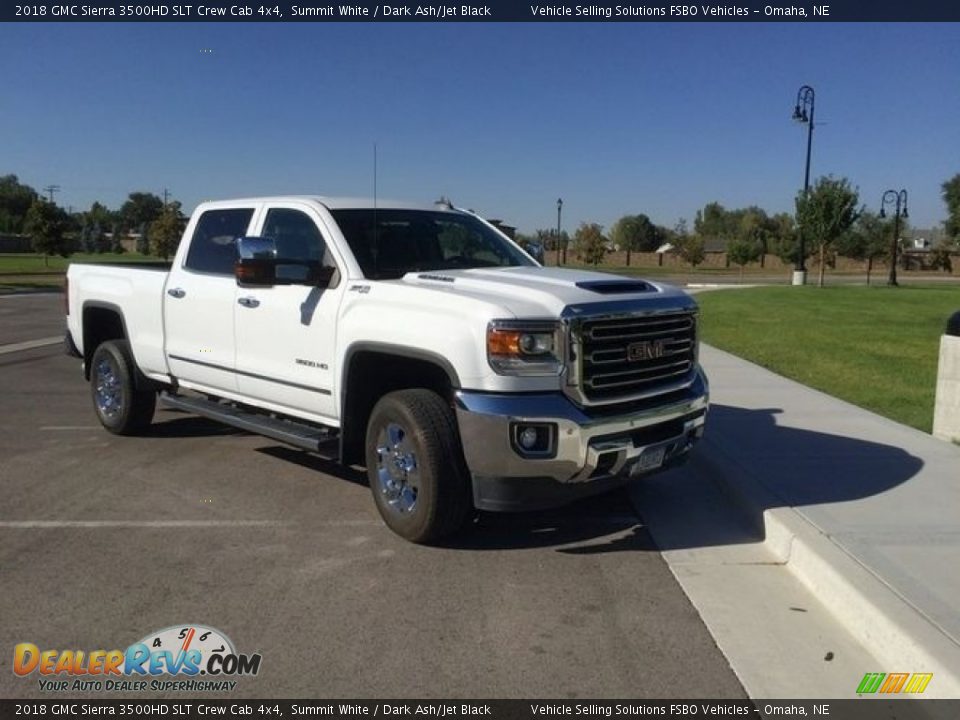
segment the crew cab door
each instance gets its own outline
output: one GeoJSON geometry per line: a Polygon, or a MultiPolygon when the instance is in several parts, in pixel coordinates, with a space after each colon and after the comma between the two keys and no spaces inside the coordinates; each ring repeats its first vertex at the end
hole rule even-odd
{"type": "Polygon", "coordinates": [[[234,273],[234,263],[237,257],[236,239],[247,234],[254,218],[255,206],[240,208],[212,208],[205,211],[196,219],[186,252],[179,253],[166,285],[164,301],[164,325],[167,362],[172,374],[186,386],[235,394],[238,388],[236,375],[234,319],[238,290],[234,273]]]}
{"type": "Polygon", "coordinates": [[[306,284],[280,284],[269,287],[239,288],[235,307],[238,383],[242,395],[270,405],[279,411],[335,424],[338,414],[334,399],[336,317],[346,284],[343,278],[344,265],[328,241],[329,236],[319,214],[309,204],[289,203],[271,203],[264,207],[255,235],[275,240],[278,259],[319,261],[339,269],[328,287],[317,287],[306,284]]]}

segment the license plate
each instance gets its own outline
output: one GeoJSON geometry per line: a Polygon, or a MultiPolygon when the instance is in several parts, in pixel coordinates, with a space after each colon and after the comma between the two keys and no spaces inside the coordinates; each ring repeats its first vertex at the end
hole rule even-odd
{"type": "Polygon", "coordinates": [[[662,465],[665,455],[665,447],[662,446],[648,449],[641,454],[638,459],[631,468],[630,475],[636,475],[656,469],[662,465]]]}

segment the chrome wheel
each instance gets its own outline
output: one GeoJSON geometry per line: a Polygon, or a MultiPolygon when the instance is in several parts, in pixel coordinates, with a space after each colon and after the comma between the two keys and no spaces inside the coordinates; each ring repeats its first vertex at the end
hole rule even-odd
{"type": "Polygon", "coordinates": [[[392,422],[378,432],[376,443],[378,488],[387,505],[396,513],[405,514],[412,512],[416,506],[419,492],[420,481],[419,470],[413,440],[402,425],[392,422]]]}
{"type": "Polygon", "coordinates": [[[472,509],[470,479],[463,458],[453,410],[440,394],[424,388],[408,388],[384,394],[374,405],[367,423],[364,445],[364,456],[371,493],[378,512],[389,528],[402,537],[415,543],[432,543],[455,532],[465,525],[472,509]]]}
{"type": "Polygon", "coordinates": [[[103,417],[109,420],[115,418],[122,410],[123,395],[122,384],[115,364],[110,357],[101,357],[95,366],[95,401],[98,410],[103,417]]]}

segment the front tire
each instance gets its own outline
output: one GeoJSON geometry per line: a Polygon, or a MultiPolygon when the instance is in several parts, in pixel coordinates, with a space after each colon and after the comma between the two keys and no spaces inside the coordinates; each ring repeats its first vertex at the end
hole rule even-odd
{"type": "Polygon", "coordinates": [[[151,423],[156,403],[156,393],[151,390],[141,390],[136,387],[136,367],[128,342],[124,340],[111,340],[98,346],[92,357],[90,376],[91,392],[95,411],[103,427],[112,433],[120,435],[134,435],[140,433],[151,423]]]}
{"type": "Polygon", "coordinates": [[[376,506],[385,523],[400,536],[412,542],[425,544],[437,541],[461,529],[471,514],[472,508],[469,478],[452,410],[438,394],[424,389],[408,389],[390,393],[382,397],[373,409],[367,426],[365,454],[369,481],[376,506]]]}

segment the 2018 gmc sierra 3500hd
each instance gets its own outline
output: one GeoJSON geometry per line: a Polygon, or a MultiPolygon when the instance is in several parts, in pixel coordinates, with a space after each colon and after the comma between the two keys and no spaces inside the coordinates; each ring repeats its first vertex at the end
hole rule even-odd
{"type": "Polygon", "coordinates": [[[708,405],[708,382],[697,361],[697,305],[685,292],[658,283],[607,274],[541,266],[510,239],[476,215],[450,206],[300,196],[256,198],[203,203],[193,212],[171,267],[71,264],[67,277],[67,350],[82,359],[97,416],[107,430],[121,435],[149,432],[156,400],[350,464],[365,465],[376,506],[389,528],[413,542],[433,542],[457,530],[478,510],[505,511],[543,508],[607,489],[681,461],[702,433],[708,405]]]}

